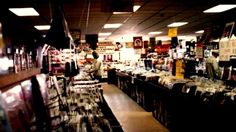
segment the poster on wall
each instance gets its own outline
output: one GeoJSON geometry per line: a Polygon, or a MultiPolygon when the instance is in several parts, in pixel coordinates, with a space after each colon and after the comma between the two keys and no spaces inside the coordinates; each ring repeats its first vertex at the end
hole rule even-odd
{"type": "Polygon", "coordinates": [[[135,49],[137,49],[142,48],[143,44],[142,37],[141,36],[139,37],[133,37],[133,44],[135,49]]]}
{"type": "Polygon", "coordinates": [[[196,49],[196,57],[199,58],[203,58],[203,44],[197,44],[196,49]]]}
{"type": "Polygon", "coordinates": [[[175,74],[177,78],[182,78],[180,79],[184,78],[184,74],[182,73],[184,73],[183,66],[183,60],[181,59],[177,59],[176,62],[176,73],[175,74]]]}
{"type": "Polygon", "coordinates": [[[125,45],[126,48],[133,48],[133,42],[126,42],[125,45]]]}
{"type": "Polygon", "coordinates": [[[219,43],[219,60],[222,61],[229,61],[230,60],[231,50],[231,46],[229,42],[229,39],[227,38],[223,38],[225,39],[221,39],[219,43]]]}
{"type": "Polygon", "coordinates": [[[223,33],[221,38],[230,38],[231,37],[234,26],[235,22],[229,22],[231,23],[226,23],[226,24],[224,28],[223,33]]]}
{"type": "Polygon", "coordinates": [[[231,55],[236,55],[236,38],[233,34],[229,42],[229,44],[231,48],[231,55]]]}
{"type": "Polygon", "coordinates": [[[98,46],[96,50],[99,54],[113,54],[115,51],[115,47],[116,49],[115,45],[112,44],[112,42],[102,42],[104,43],[99,43],[97,44],[98,46]]]}

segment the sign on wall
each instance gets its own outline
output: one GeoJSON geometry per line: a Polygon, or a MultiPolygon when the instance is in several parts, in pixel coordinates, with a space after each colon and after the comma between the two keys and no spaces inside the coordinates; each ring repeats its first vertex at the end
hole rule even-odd
{"type": "Polygon", "coordinates": [[[177,28],[169,28],[168,33],[168,37],[176,37],[177,35],[177,28]]]}
{"type": "Polygon", "coordinates": [[[115,50],[115,45],[112,44],[112,42],[104,42],[102,43],[98,43],[97,46],[98,46],[96,50],[99,54],[113,54],[115,50]]]}
{"type": "Polygon", "coordinates": [[[142,37],[141,36],[139,37],[133,37],[134,48],[137,49],[138,48],[142,48],[143,44],[142,37]]]}
{"type": "Polygon", "coordinates": [[[222,61],[229,61],[230,60],[231,50],[231,46],[229,42],[229,39],[227,38],[222,39],[219,43],[219,60],[222,61]]]}
{"type": "Polygon", "coordinates": [[[203,58],[203,44],[197,44],[196,49],[196,57],[199,58],[203,58]]]}

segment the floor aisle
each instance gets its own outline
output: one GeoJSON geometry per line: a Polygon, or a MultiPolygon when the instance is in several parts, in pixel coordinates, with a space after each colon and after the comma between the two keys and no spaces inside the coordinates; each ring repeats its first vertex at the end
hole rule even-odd
{"type": "Polygon", "coordinates": [[[152,113],[148,112],[147,112],[142,108],[128,96],[119,89],[114,85],[109,85],[111,84],[104,83],[103,86],[104,93],[104,97],[106,101],[113,113],[114,114],[125,132],[168,132],[168,130],[156,120],[153,118],[152,113]]]}

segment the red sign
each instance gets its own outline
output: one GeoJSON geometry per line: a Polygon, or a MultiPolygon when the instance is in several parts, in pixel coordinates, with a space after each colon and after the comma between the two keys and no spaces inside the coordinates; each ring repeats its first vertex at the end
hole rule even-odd
{"type": "Polygon", "coordinates": [[[155,51],[159,54],[160,53],[164,53],[168,52],[170,48],[170,44],[164,44],[166,45],[157,46],[155,47],[155,51]]]}
{"type": "Polygon", "coordinates": [[[134,48],[142,48],[143,44],[142,37],[133,37],[134,48]]]}

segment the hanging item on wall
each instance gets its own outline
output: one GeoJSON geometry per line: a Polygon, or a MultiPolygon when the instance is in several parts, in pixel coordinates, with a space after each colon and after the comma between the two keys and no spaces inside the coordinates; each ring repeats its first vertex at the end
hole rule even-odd
{"type": "Polygon", "coordinates": [[[231,23],[226,23],[226,24],[223,31],[221,38],[221,39],[226,38],[224,37],[230,38],[232,34],[232,30],[233,32],[235,22],[229,22],[231,23]]]}
{"type": "Polygon", "coordinates": [[[231,55],[236,55],[236,38],[233,34],[232,36],[229,43],[230,43],[231,49],[231,55]]]}
{"type": "Polygon", "coordinates": [[[169,28],[168,33],[168,37],[176,37],[177,35],[177,28],[169,28]]]}
{"type": "Polygon", "coordinates": [[[199,58],[203,58],[203,44],[202,43],[198,43],[196,47],[196,57],[199,58]]]}
{"type": "Polygon", "coordinates": [[[115,51],[119,51],[123,46],[120,42],[116,42],[116,46],[115,51]]]}
{"type": "Polygon", "coordinates": [[[126,48],[133,48],[133,42],[126,42],[125,44],[126,48]]]}
{"type": "Polygon", "coordinates": [[[231,50],[231,46],[233,45],[230,45],[229,40],[229,39],[225,37],[226,38],[221,39],[219,43],[219,61],[229,61],[230,60],[231,50]]]}
{"type": "Polygon", "coordinates": [[[183,60],[181,59],[177,59],[175,63],[175,68],[176,66],[175,70],[176,68],[175,72],[175,76],[178,78],[183,78],[184,76],[184,71],[183,67],[184,63],[183,65],[183,60]]]}
{"type": "Polygon", "coordinates": [[[140,37],[133,37],[134,48],[136,49],[141,48],[142,48],[143,43],[141,35],[140,37]]]}

